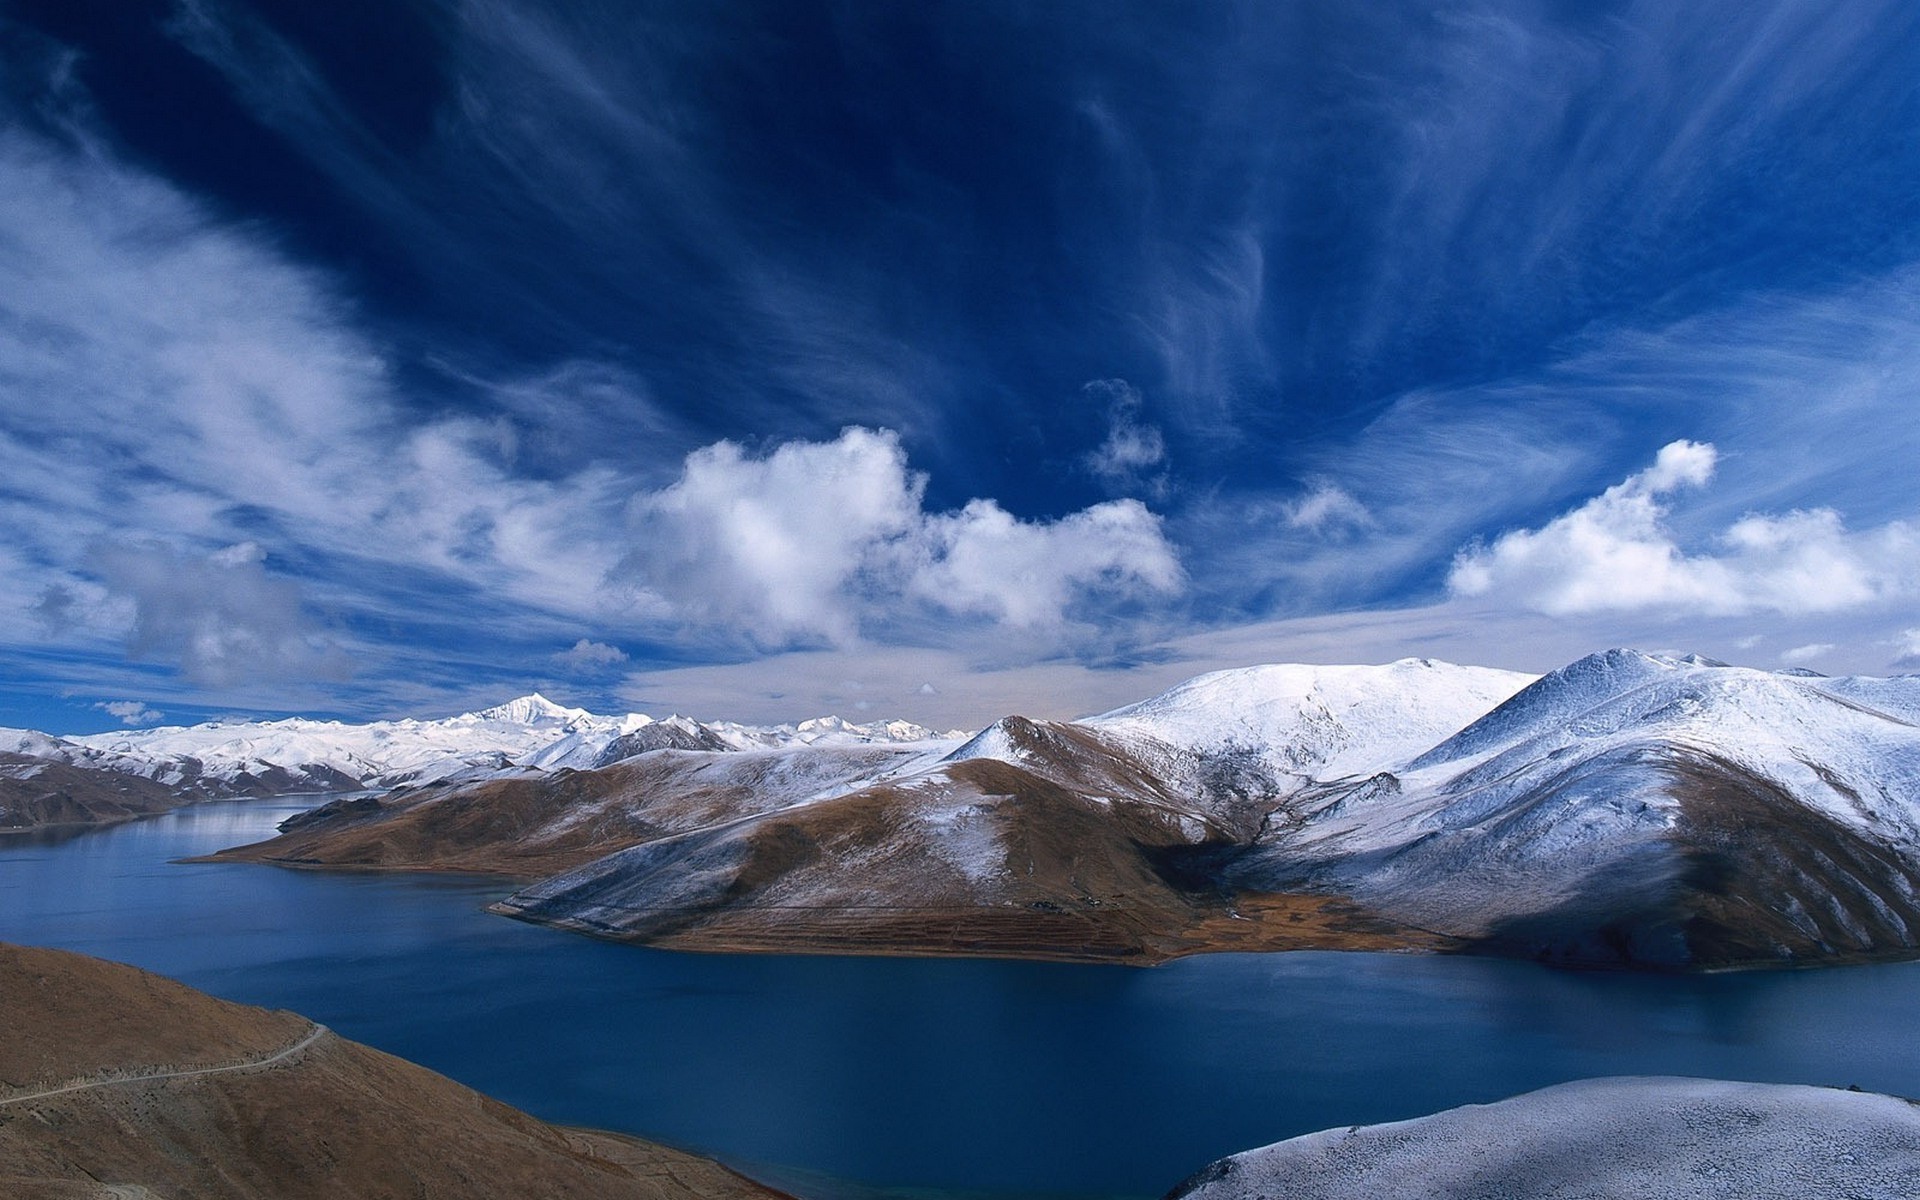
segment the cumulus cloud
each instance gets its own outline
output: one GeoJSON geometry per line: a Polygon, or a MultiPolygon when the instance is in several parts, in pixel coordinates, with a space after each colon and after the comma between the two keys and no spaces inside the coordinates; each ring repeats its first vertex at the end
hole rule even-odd
{"type": "Polygon", "coordinates": [[[1920,668],[1920,628],[1913,628],[1902,631],[1893,641],[1897,656],[1892,665],[1904,668],[1920,668]]]}
{"type": "Polygon", "coordinates": [[[157,723],[165,716],[164,712],[150,707],[142,701],[130,700],[97,702],[93,707],[108,713],[128,726],[138,726],[157,723]]]}
{"type": "Polygon", "coordinates": [[[313,675],[339,676],[345,673],[345,658],[304,610],[298,587],[289,580],[270,575],[263,566],[265,554],[255,543],[241,543],[207,555],[195,555],[158,543],[111,543],[95,547],[89,563],[108,591],[131,601],[134,610],[128,651],[136,658],[159,658],[177,662],[190,680],[212,686],[228,686],[260,679],[282,679],[313,675]]]}
{"type": "Polygon", "coordinates": [[[565,668],[577,674],[590,674],[612,669],[628,661],[628,654],[612,645],[581,638],[569,649],[553,654],[553,660],[565,668]]]}
{"type": "Polygon", "coordinates": [[[723,441],[688,455],[681,478],[664,490],[639,497],[634,504],[634,546],[624,568],[643,585],[666,599],[677,613],[700,622],[740,627],[765,643],[810,636],[837,642],[852,640],[857,623],[844,594],[857,575],[870,568],[873,549],[908,535],[919,521],[925,478],[910,472],[895,434],[851,427],[832,443],[791,442],[756,460],[735,443],[723,441]]]}
{"type": "Polygon", "coordinates": [[[1020,522],[991,501],[974,500],[958,513],[935,516],[924,523],[922,543],[924,559],[916,565],[910,589],[929,602],[953,612],[979,614],[1021,629],[1057,623],[1077,593],[1098,589],[1171,593],[1179,588],[1183,578],[1176,556],[1162,534],[1159,519],[1136,500],[1109,501],[1051,522],[1020,522]]]}
{"type": "Polygon", "coordinates": [[[957,512],[929,513],[923,507],[925,477],[910,470],[897,436],[890,431],[851,427],[832,442],[790,442],[757,459],[730,441],[688,455],[682,477],[665,489],[640,496],[633,505],[633,546],[620,574],[683,619],[741,632],[762,644],[798,643],[849,644],[902,599],[1023,629],[1055,628],[1084,596],[1175,592],[1184,579],[1158,518],[1135,500],[1107,502],[1052,521],[1020,521],[991,500],[974,500],[957,512]]]}
{"type": "Polygon", "coordinates": [[[1167,457],[1163,435],[1158,426],[1140,419],[1145,405],[1139,391],[1120,378],[1088,382],[1082,392],[1105,409],[1107,434],[1102,444],[1082,458],[1085,466],[1115,490],[1143,490],[1156,497],[1165,496],[1169,480],[1162,469],[1167,457]]]}
{"type": "Polygon", "coordinates": [[[1457,554],[1448,584],[1456,596],[1488,596],[1551,614],[1659,609],[1721,615],[1761,612],[1793,614],[1835,612],[1920,594],[1920,533],[1898,521],[1861,533],[1847,530],[1839,513],[1825,508],[1743,516],[1719,535],[1717,552],[1688,554],[1668,526],[1669,496],[1684,489],[1704,487],[1713,477],[1717,456],[1712,445],[1679,440],[1661,449],[1653,465],[1537,530],[1516,530],[1457,554]]]}

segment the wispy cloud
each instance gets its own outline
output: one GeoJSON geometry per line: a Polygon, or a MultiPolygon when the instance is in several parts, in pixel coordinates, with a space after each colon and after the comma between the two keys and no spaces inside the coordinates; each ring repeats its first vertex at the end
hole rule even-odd
{"type": "Polygon", "coordinates": [[[1286,524],[1294,529],[1323,534],[1338,531],[1350,532],[1367,528],[1375,523],[1367,507],[1338,485],[1323,480],[1300,498],[1283,503],[1282,513],[1286,524]]]}
{"type": "Polygon", "coordinates": [[[1093,380],[1082,387],[1083,395],[1103,409],[1107,428],[1105,440],[1081,459],[1085,466],[1112,489],[1122,493],[1143,491],[1157,499],[1164,499],[1169,489],[1165,440],[1160,427],[1143,419],[1145,403],[1139,391],[1121,379],[1093,380]]]}
{"type": "Polygon", "coordinates": [[[190,680],[217,688],[253,679],[341,676],[348,668],[348,659],[303,608],[297,587],[289,580],[269,576],[263,566],[265,551],[248,541],[205,556],[186,555],[160,544],[103,543],[90,553],[87,565],[111,593],[130,599],[134,612],[128,651],[136,657],[176,661],[190,680]]]}

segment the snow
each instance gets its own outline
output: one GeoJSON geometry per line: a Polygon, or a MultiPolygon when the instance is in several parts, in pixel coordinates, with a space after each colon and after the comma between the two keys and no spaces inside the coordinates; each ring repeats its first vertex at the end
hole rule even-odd
{"type": "Polygon", "coordinates": [[[1006,874],[1007,849],[997,833],[991,804],[959,804],[924,809],[917,813],[919,823],[930,833],[926,844],[933,854],[973,884],[983,884],[1006,874]]]}
{"type": "Polygon", "coordinates": [[[1430,782],[1458,811],[1440,820],[1458,824],[1463,814],[1493,808],[1539,782],[1545,770],[1564,771],[1572,758],[1629,757],[1636,748],[1675,747],[1714,754],[1778,784],[1823,814],[1852,827],[1920,843],[1920,728],[1897,714],[1920,707],[1920,679],[1866,680],[1802,676],[1611,650],[1550,674],[1483,719],[1410,763],[1406,783],[1430,782]]]}
{"type": "MultiPolygon", "coordinates": [[[[259,722],[219,722],[57,739],[27,731],[0,731],[0,749],[23,747],[16,751],[177,781],[202,779],[237,790],[271,772],[285,772],[319,790],[337,787],[342,776],[364,787],[388,787],[590,768],[614,739],[657,722],[646,714],[601,715],[560,705],[536,693],[481,710],[436,720],[404,719],[357,724],[296,718],[259,722]]],[[[830,716],[791,726],[716,725],[711,727],[724,743],[740,749],[811,745],[873,745],[923,741],[936,735],[904,721],[855,725],[830,716]]],[[[662,720],[690,730],[700,728],[692,719],[673,715],[662,720]]]]}
{"type": "Polygon", "coordinates": [[[1192,679],[1159,696],[1087,720],[1083,724],[1104,732],[1145,737],[1196,752],[1255,747],[1276,771],[1322,778],[1373,774],[1421,752],[1532,683],[1536,677],[1518,672],[1456,665],[1428,659],[1405,659],[1379,666],[1274,664],[1216,672],[1192,679]]]}
{"type": "Polygon", "coordinates": [[[1892,1200],[1913,1197],[1920,1174],[1920,1108],[1896,1097],[1818,1087],[1655,1077],[1615,1077],[1563,1084],[1488,1105],[1470,1105],[1406,1122],[1331,1129],[1231,1156],[1199,1173],[1173,1194],[1193,1200],[1245,1200],[1282,1195],[1307,1200],[1371,1200],[1385,1196],[1417,1196],[1438,1200],[1496,1196],[1518,1200],[1562,1196],[1606,1200],[1892,1200]]]}
{"type": "MultiPolygon", "coordinates": [[[[1303,879],[1423,924],[1469,935],[1487,932],[1503,920],[1606,894],[1617,904],[1669,893],[1687,870],[1690,822],[1683,820],[1690,770],[1703,769],[1734,779],[1744,772],[1902,862],[1920,857],[1920,728],[1900,715],[1920,705],[1920,679],[1856,680],[1794,675],[1623,651],[1607,651],[1555,671],[1390,774],[1308,790],[1247,860],[1243,879],[1250,887],[1303,879]]],[[[1854,886],[1838,876],[1831,883],[1868,896],[1887,880],[1854,886]]]]}

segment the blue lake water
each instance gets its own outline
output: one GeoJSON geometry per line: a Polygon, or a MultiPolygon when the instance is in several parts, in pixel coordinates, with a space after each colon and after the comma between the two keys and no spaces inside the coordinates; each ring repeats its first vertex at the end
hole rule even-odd
{"type": "Polygon", "coordinates": [[[184,865],[171,860],[261,838],[303,801],[215,804],[62,840],[0,839],[0,939],[74,949],[156,970],[228,999],[298,1010],[349,1036],[426,1065],[550,1120],[619,1129],[706,1151],[800,1194],[825,1200],[887,1196],[1156,1196],[1216,1156],[1315,1129],[1408,1117],[1591,1075],[1655,1073],[1842,1085],[1920,1096],[1920,963],[1678,978],[1562,973],[1518,962],[1400,955],[1312,953],[1202,956],[1151,969],[1001,962],[679,954],[602,943],[485,914],[481,907],[506,889],[492,880],[295,872],[249,865],[184,865]]]}

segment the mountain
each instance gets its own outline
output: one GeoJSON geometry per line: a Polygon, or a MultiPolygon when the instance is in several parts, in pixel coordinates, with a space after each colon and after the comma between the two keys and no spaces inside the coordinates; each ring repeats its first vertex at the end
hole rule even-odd
{"type": "Polygon", "coordinates": [[[1380,667],[1258,667],[1203,676],[1150,701],[1082,722],[998,721],[937,762],[727,823],[645,841],[523,889],[496,907],[504,913],[601,934],[695,949],[778,949],[796,945],[861,952],[972,954],[1146,962],[1203,949],[1434,944],[1418,930],[1391,926],[1336,895],[1231,898],[1208,878],[1212,858],[1257,836],[1273,807],[1324,769],[1383,766],[1429,742],[1428,731],[1457,729],[1531,680],[1513,673],[1412,661],[1380,667]]]}
{"type": "Polygon", "coordinates": [[[1326,1130],[1231,1156],[1209,1166],[1171,1192],[1167,1200],[1263,1200],[1268,1197],[1361,1200],[1398,1196],[1451,1200],[1484,1197],[1523,1200],[1578,1196],[1590,1200],[1849,1200],[1911,1196],[1920,1172],[1920,1105],[1897,1097],[1831,1088],[1673,1078],[1624,1077],[1582,1080],[1490,1104],[1465,1106],[1414,1120],[1326,1130]]]}
{"type": "Polygon", "coordinates": [[[1615,650],[1580,660],[1543,678],[1398,770],[1310,789],[1289,803],[1285,832],[1270,830],[1229,873],[1238,887],[1338,891],[1382,913],[1495,950],[1585,965],[1706,966],[1906,953],[1920,944],[1920,681],[1831,679],[1615,650]]]}
{"type": "Polygon", "coordinates": [[[56,758],[0,751],[0,833],[52,826],[105,824],[166,811],[181,803],[177,789],[137,775],[73,765],[56,758]]]}
{"type": "Polygon", "coordinates": [[[777,1194],[706,1160],[632,1137],[551,1126],[418,1066],[346,1040],[295,1014],[231,1004],[137,969],[60,951],[0,945],[0,1176],[0,1195],[26,1200],[97,1196],[272,1200],[352,1196],[461,1196],[477,1200],[535,1198],[777,1200],[777,1194]]]}
{"type": "Polygon", "coordinates": [[[276,840],[227,855],[297,864],[500,870],[538,880],[497,906],[510,915],[653,944],[702,949],[814,949],[1148,961],[1200,949],[1436,945],[1416,929],[1389,926],[1336,895],[1232,898],[1209,880],[1212,858],[1251,842],[1283,798],[1312,781],[1315,766],[1392,764],[1431,729],[1457,729],[1532,680],[1516,673],[1413,662],[1361,668],[1255,668],[1203,677],[1157,700],[1080,723],[1005,718],[959,746],[934,742],[866,758],[815,744],[750,757],[664,750],[609,769],[525,786],[503,782],[315,813],[276,840]]]}
{"type": "MultiPolygon", "coordinates": [[[[601,716],[532,694],[489,708],[444,719],[380,721],[360,724],[297,718],[260,722],[225,721],[63,738],[30,731],[0,729],[0,753],[35,761],[13,763],[0,771],[58,773],[67,792],[138,794],[144,812],[209,798],[368,790],[541,774],[596,767],[663,747],[740,750],[797,745],[880,745],[929,739],[934,733],[903,721],[855,725],[830,716],[787,726],[705,725],[684,717],[601,716]],[[172,804],[149,800],[159,793],[125,783],[125,776],[145,780],[172,793],[172,804]]],[[[44,808],[62,822],[86,822],[95,810],[111,818],[126,815],[108,803],[28,804],[25,794],[0,783],[0,806],[8,806],[21,826],[38,823],[25,819],[44,808]]]]}
{"type": "Polygon", "coordinates": [[[1418,660],[1366,667],[1264,666],[1202,676],[1144,702],[1074,723],[1005,717],[965,741],[868,748],[800,744],[748,753],[664,747],[603,769],[551,779],[452,787],[334,806],[235,856],[297,864],[500,870],[527,881],[498,911],[603,936],[695,949],[823,949],[1150,961],[1197,950],[1396,946],[1520,955],[1568,965],[1682,969],[1912,955],[1920,948],[1920,678],[1840,680],[1613,649],[1539,677],[1418,660]]]}

